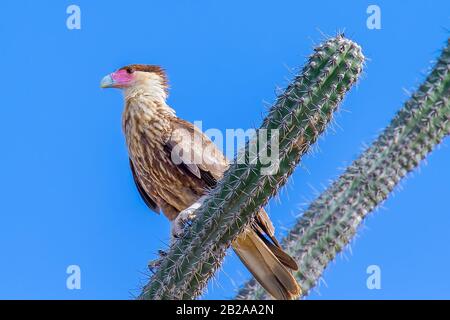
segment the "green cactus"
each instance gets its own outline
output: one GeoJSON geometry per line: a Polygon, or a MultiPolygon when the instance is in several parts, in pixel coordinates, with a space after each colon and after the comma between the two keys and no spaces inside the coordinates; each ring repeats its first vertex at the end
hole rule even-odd
{"type": "MultiPolygon", "coordinates": [[[[416,168],[432,149],[441,142],[444,137],[450,134],[450,39],[433,69],[425,81],[406,103],[389,125],[374,143],[347,169],[345,173],[311,204],[283,241],[284,247],[288,253],[295,257],[299,265],[299,270],[296,274],[305,296],[315,284],[328,264],[351,240],[364,218],[383,201],[406,174],[416,168]]],[[[237,299],[264,299],[268,297],[255,281],[251,280],[239,291],[237,299]]]]}
{"type": "MultiPolygon", "coordinates": [[[[220,266],[223,258],[232,241],[237,237],[252,220],[259,208],[265,205],[268,201],[286,181],[304,154],[325,129],[343,96],[355,82],[361,72],[364,59],[359,46],[339,35],[316,48],[300,75],[296,76],[271,109],[259,130],[267,129],[269,135],[272,129],[277,129],[279,142],[279,167],[274,175],[261,175],[262,163],[251,161],[251,142],[247,144],[237,159],[248,159],[244,163],[235,160],[218,185],[207,197],[204,203],[196,212],[197,216],[182,238],[178,240],[162,260],[160,266],[140,295],[139,299],[192,299],[201,294],[209,279],[220,266]]],[[[271,150],[271,144],[256,140],[259,155],[271,150]]]]}

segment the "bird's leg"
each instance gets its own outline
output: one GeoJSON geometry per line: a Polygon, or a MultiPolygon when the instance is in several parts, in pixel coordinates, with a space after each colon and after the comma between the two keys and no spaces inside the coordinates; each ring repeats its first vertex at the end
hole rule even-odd
{"type": "Polygon", "coordinates": [[[205,199],[204,195],[193,204],[189,207],[179,213],[177,217],[171,223],[171,244],[175,243],[175,240],[179,238],[183,235],[184,231],[185,225],[194,220],[196,216],[195,212],[203,203],[205,199]]]}

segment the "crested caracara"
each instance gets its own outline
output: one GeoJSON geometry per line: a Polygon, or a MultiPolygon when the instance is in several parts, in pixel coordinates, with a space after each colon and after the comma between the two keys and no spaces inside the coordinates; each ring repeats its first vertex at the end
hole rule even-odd
{"type": "MultiPolygon", "coordinates": [[[[174,110],[166,102],[168,91],[167,76],[162,68],[152,65],[128,65],[104,77],[101,83],[102,88],[119,88],[123,90],[125,103],[122,119],[122,128],[125,135],[133,178],[140,194],[149,208],[157,213],[162,212],[171,221],[172,237],[179,235],[182,230],[180,222],[183,213],[192,213],[188,209],[195,209],[200,205],[202,198],[208,190],[214,187],[228,167],[228,163],[222,152],[215,147],[214,143],[192,124],[177,117],[174,110]]],[[[261,208],[254,222],[239,236],[234,240],[232,247],[245,265],[264,288],[276,299],[294,299],[300,295],[301,290],[290,270],[297,270],[297,264],[288,254],[283,251],[274,235],[274,228],[265,210],[261,208]]]]}

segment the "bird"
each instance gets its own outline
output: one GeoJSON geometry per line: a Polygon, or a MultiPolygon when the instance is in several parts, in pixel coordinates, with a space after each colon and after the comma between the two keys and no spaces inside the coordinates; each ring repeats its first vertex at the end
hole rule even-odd
{"type": "MultiPolygon", "coordinates": [[[[194,125],[176,116],[175,110],[167,104],[169,86],[166,71],[158,65],[132,64],[123,67],[105,76],[101,81],[101,88],[115,88],[123,90],[124,106],[122,117],[122,127],[128,152],[131,171],[137,189],[144,202],[150,209],[158,214],[162,212],[171,222],[171,244],[182,235],[183,227],[187,220],[195,219],[195,210],[200,207],[205,197],[215,186],[229,166],[228,160],[213,142],[194,125]]],[[[274,299],[289,300],[299,298],[301,289],[291,272],[298,269],[298,265],[293,258],[284,252],[274,234],[275,229],[266,211],[261,207],[252,223],[232,242],[232,246],[238,257],[261,285],[274,299]]]]}

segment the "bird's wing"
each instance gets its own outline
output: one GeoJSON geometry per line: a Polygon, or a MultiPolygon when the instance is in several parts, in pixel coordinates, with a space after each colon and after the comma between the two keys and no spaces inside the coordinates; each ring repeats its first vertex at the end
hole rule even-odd
{"type": "Polygon", "coordinates": [[[146,192],[142,186],[140,181],[136,173],[136,171],[132,162],[130,158],[130,165],[134,181],[139,192],[143,200],[150,209],[158,214],[160,214],[160,209],[154,199],[152,199],[150,195],[146,192]]]}
{"type": "Polygon", "coordinates": [[[279,243],[275,237],[275,229],[266,211],[262,208],[258,213],[256,217],[254,225],[256,229],[260,232],[265,234],[278,246],[280,246],[279,243]]]}
{"type": "Polygon", "coordinates": [[[189,122],[177,118],[172,121],[172,132],[170,137],[165,146],[166,152],[168,152],[171,159],[179,168],[203,181],[209,188],[213,188],[221,178],[228,167],[228,163],[222,152],[218,149],[212,141],[197,128],[189,122]]]}
{"type": "Polygon", "coordinates": [[[298,266],[294,259],[290,255],[283,251],[282,247],[278,241],[275,236],[275,229],[266,211],[262,207],[256,216],[254,221],[252,225],[256,233],[266,245],[279,260],[282,264],[293,270],[298,270],[298,266]]]}

